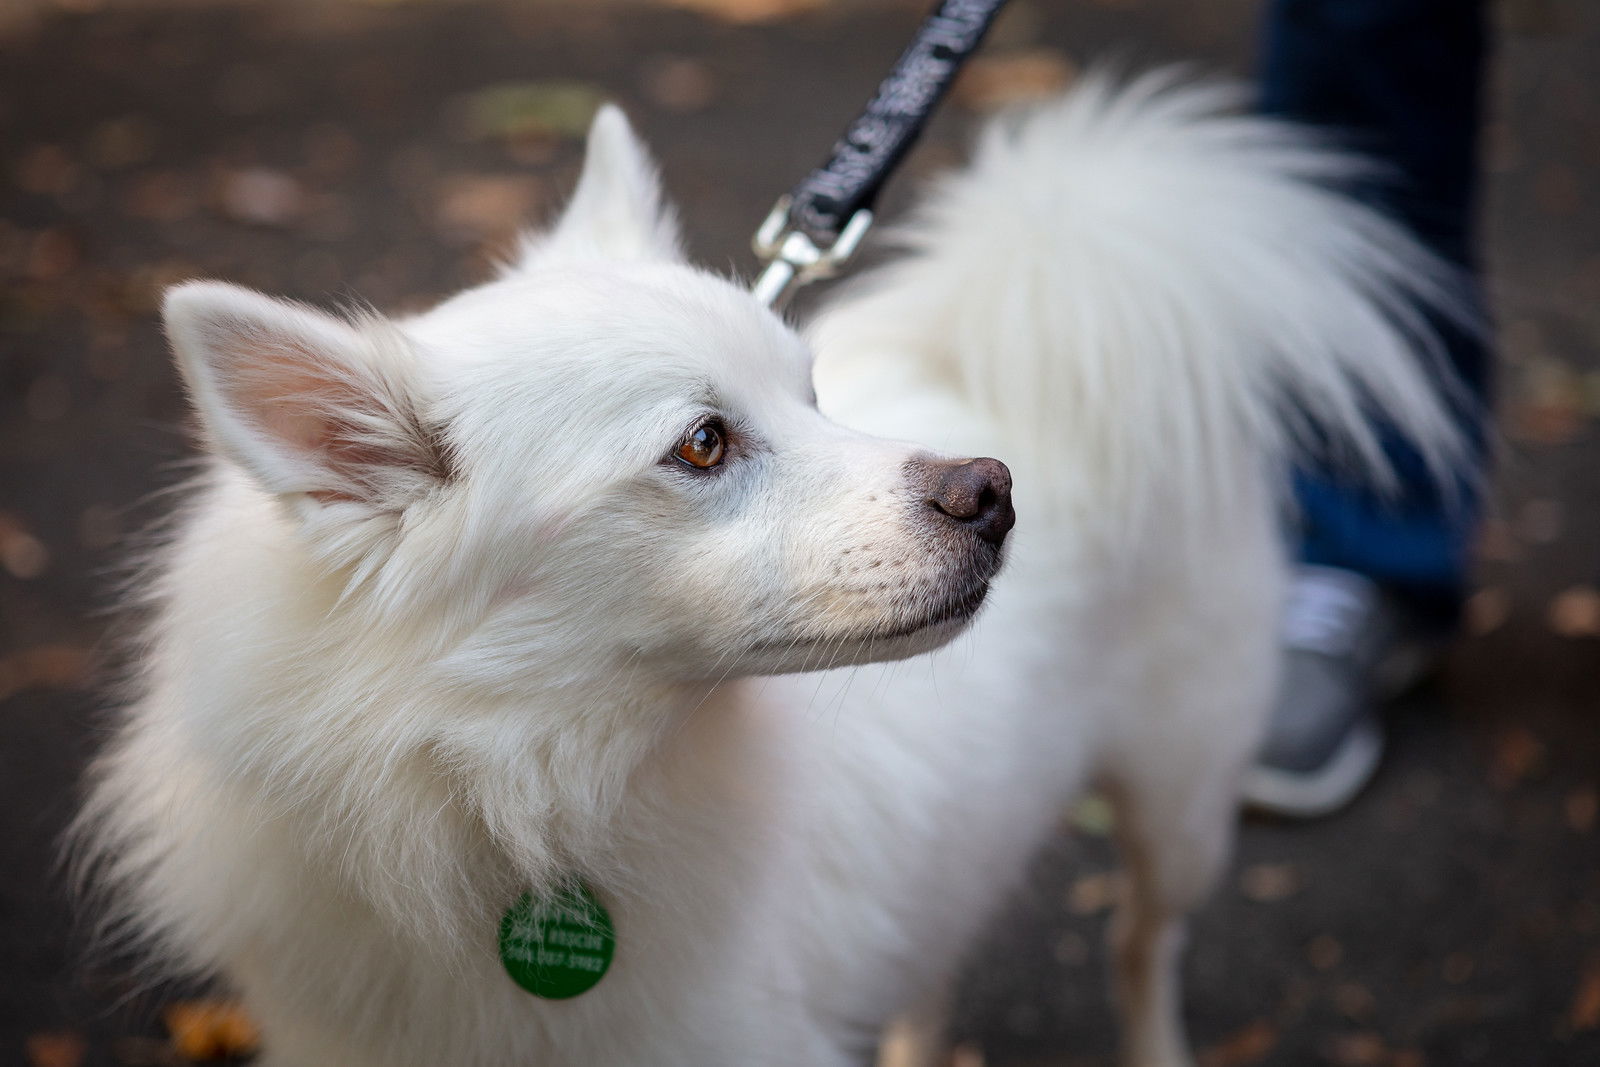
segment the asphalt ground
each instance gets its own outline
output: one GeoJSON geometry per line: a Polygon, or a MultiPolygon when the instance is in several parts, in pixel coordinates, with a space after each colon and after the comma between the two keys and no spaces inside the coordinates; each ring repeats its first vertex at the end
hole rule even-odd
{"type": "MultiPolygon", "coordinates": [[[[691,10],[646,3],[159,3],[119,0],[0,0],[0,904],[0,1065],[173,1063],[162,1041],[161,1008],[190,990],[135,985],[117,961],[85,952],[55,857],[83,764],[101,737],[116,568],[190,455],[184,412],[157,327],[154,299],[163,282],[212,275],[307,300],[411,308],[480,277],[519,219],[547,216],[575,175],[578,127],[596,98],[619,99],[658,152],[698,260],[749,275],[748,235],[777,194],[816,161],[906,41],[922,5],[816,0],[685,0],[691,10]]],[[[1434,680],[1394,708],[1389,759],[1372,789],[1344,814],[1307,825],[1247,820],[1234,870],[1195,925],[1187,968],[1188,1014],[1206,1064],[1600,1065],[1600,443],[1600,190],[1600,10],[1582,0],[1522,0],[1501,10],[1486,148],[1486,249],[1500,345],[1502,457],[1466,631],[1434,680]]],[[[1113,1045],[1100,939],[1115,884],[1102,814],[1092,804],[1067,818],[1020,898],[971,961],[957,1019],[966,1065],[1109,1064],[1113,1045]]],[[[986,55],[888,197],[889,214],[925,174],[956,159],[975,114],[996,101],[1069,80],[1084,64],[1107,55],[1133,66],[1181,58],[1248,75],[1255,6],[1240,0],[1015,0],[986,55]]]]}

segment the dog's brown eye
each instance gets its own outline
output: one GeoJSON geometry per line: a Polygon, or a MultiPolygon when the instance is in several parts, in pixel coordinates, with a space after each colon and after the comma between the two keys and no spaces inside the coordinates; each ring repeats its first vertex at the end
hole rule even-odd
{"type": "Polygon", "coordinates": [[[678,448],[676,454],[678,459],[696,468],[707,469],[718,466],[723,460],[726,449],[725,437],[721,427],[716,422],[706,422],[692,431],[678,448]]]}

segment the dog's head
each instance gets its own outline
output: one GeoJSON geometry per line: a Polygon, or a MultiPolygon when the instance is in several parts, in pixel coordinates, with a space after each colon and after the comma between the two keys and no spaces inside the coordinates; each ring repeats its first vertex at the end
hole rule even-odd
{"type": "Polygon", "coordinates": [[[355,591],[345,601],[428,631],[456,664],[507,685],[536,664],[546,678],[553,662],[643,663],[684,678],[784,671],[909,655],[947,641],[977,609],[997,568],[1012,519],[1007,469],[996,461],[955,459],[843,429],[816,411],[806,344],[744,290],[682,263],[672,213],[661,204],[654,168],[618,111],[607,109],[596,119],[580,184],[564,216],[499,277],[412,319],[339,318],[218,283],[188,283],[167,294],[166,325],[212,449],[285,506],[288,525],[314,565],[355,591]]]}

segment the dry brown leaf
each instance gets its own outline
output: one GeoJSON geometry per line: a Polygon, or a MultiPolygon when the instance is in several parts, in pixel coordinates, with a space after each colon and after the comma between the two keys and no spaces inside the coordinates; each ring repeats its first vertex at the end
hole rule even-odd
{"type": "Polygon", "coordinates": [[[141,174],[132,180],[122,197],[123,208],[130,217],[147,221],[168,224],[180,221],[193,215],[198,205],[195,182],[186,175],[169,170],[141,174]]]}
{"type": "Polygon", "coordinates": [[[1525,726],[1511,726],[1496,734],[1488,779],[1494,788],[1503,791],[1512,789],[1526,778],[1541,764],[1545,750],[1544,743],[1525,726]]]}
{"type": "Polygon", "coordinates": [[[70,1032],[52,1032],[31,1035],[26,1039],[25,1050],[28,1067],[79,1067],[87,1055],[87,1044],[81,1036],[70,1032]]]}
{"type": "Polygon", "coordinates": [[[1509,405],[1506,422],[1508,435],[1520,441],[1538,445],[1554,446],[1572,443],[1580,434],[1586,425],[1579,405],[1563,401],[1541,401],[1509,405]]]}
{"type": "Polygon", "coordinates": [[[665,110],[682,113],[698,111],[710,104],[716,93],[716,81],[706,63],[688,57],[670,56],[660,58],[646,66],[642,78],[644,92],[654,103],[665,110]]]}
{"type": "Polygon", "coordinates": [[[16,184],[28,193],[59,196],[69,191],[76,182],[78,167],[60,146],[47,144],[33,147],[23,153],[13,171],[16,184]]]}
{"type": "Polygon", "coordinates": [[[49,553],[45,546],[27,530],[19,518],[7,513],[0,513],[0,565],[14,577],[24,580],[35,578],[45,570],[49,562],[49,553]]]}
{"type": "Polygon", "coordinates": [[[1491,587],[1478,590],[1469,597],[1464,608],[1465,626],[1469,633],[1479,636],[1491,633],[1503,626],[1510,614],[1510,596],[1504,588],[1491,587]]]}
{"type": "Polygon", "coordinates": [[[226,172],[221,179],[217,191],[222,214],[235,221],[256,225],[274,227],[288,226],[303,215],[307,205],[306,191],[297,179],[284,172],[263,168],[250,168],[226,172]]]}
{"type": "Polygon", "coordinates": [[[1594,829],[1600,810],[1600,793],[1593,784],[1586,784],[1573,789],[1568,795],[1564,804],[1566,820],[1570,829],[1577,833],[1586,834],[1594,829]]]}
{"type": "Polygon", "coordinates": [[[1600,962],[1592,962],[1580,980],[1568,1017],[1571,1028],[1576,1032],[1582,1032],[1600,1027],[1600,962]]]}
{"type": "Polygon", "coordinates": [[[540,185],[534,177],[523,175],[457,174],[444,180],[438,198],[437,217],[441,226],[455,236],[471,239],[499,239],[510,235],[528,219],[540,197],[540,185]]]}
{"type": "Polygon", "coordinates": [[[1199,1058],[1201,1067],[1241,1067],[1258,1062],[1270,1054],[1277,1042],[1279,1032],[1269,1021],[1262,1019],[1250,1024],[1202,1052],[1199,1058]]]}
{"type": "Polygon", "coordinates": [[[1332,936],[1324,934],[1314,938],[1308,943],[1306,951],[1307,959],[1316,970],[1327,971],[1334,969],[1343,961],[1343,946],[1332,936]]]}
{"type": "Polygon", "coordinates": [[[1060,51],[1048,48],[1037,48],[1006,53],[978,56],[969,62],[951,89],[952,98],[960,104],[974,110],[984,111],[1015,103],[1039,99],[1058,92],[1072,81],[1077,69],[1072,60],[1060,51]]]}
{"type": "Polygon", "coordinates": [[[259,1034],[255,1025],[236,1002],[220,1000],[177,1001],[164,1009],[163,1018],[169,1032],[174,1050],[192,1061],[251,1055],[259,1045],[259,1034]]]}
{"type": "Polygon", "coordinates": [[[118,170],[148,161],[154,153],[154,130],[148,121],[137,115],[129,115],[103,122],[92,130],[87,140],[87,155],[95,167],[102,170],[118,170]]]}
{"type": "Polygon", "coordinates": [[[1358,1021],[1370,1017],[1377,1005],[1375,996],[1363,985],[1353,982],[1346,982],[1337,986],[1332,993],[1332,999],[1337,1009],[1348,1018],[1358,1021]]]}
{"type": "Polygon", "coordinates": [[[61,280],[78,267],[83,257],[83,244],[73,233],[61,228],[52,228],[41,231],[34,236],[30,246],[26,268],[28,275],[35,280],[48,282],[61,280]]]}
{"type": "Polygon", "coordinates": [[[1301,878],[1295,867],[1289,863],[1265,863],[1251,866],[1242,872],[1240,880],[1240,890],[1247,899],[1260,903],[1275,903],[1288,899],[1297,893],[1301,887],[1301,878]]]}
{"type": "Polygon", "coordinates": [[[1344,1067],[1368,1067],[1386,1062],[1390,1056],[1387,1046],[1380,1036],[1370,1031],[1338,1036],[1330,1047],[1330,1059],[1344,1067]]]}
{"type": "Polygon", "coordinates": [[[827,4],[827,0],[663,0],[667,5],[683,8],[731,22],[745,24],[779,20],[819,9],[827,4]]]}
{"type": "Polygon", "coordinates": [[[87,649],[60,644],[33,647],[0,659],[0,699],[34,686],[45,688],[74,688],[86,683],[92,659],[87,649]]]}
{"type": "Polygon", "coordinates": [[[1550,603],[1548,614],[1548,625],[1553,632],[1560,636],[1572,638],[1593,637],[1600,636],[1600,591],[1591,586],[1577,586],[1568,589],[1557,595],[1550,603]]]}
{"type": "Polygon", "coordinates": [[[1492,518],[1482,521],[1474,548],[1475,555],[1479,560],[1490,562],[1518,562],[1523,556],[1522,548],[1511,531],[1507,523],[1499,519],[1492,518]]]}
{"type": "Polygon", "coordinates": [[[1535,498],[1525,503],[1518,518],[1518,532],[1525,541],[1535,544],[1549,544],[1560,540],[1565,524],[1565,507],[1560,500],[1552,498],[1535,498]]]}

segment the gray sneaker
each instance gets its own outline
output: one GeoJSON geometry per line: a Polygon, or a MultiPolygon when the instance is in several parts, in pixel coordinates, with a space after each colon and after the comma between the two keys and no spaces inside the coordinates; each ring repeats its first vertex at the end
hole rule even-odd
{"type": "Polygon", "coordinates": [[[1420,678],[1443,645],[1442,634],[1428,632],[1403,605],[1365,576],[1341,569],[1302,565],[1294,575],[1283,619],[1284,676],[1262,748],[1244,781],[1244,800],[1258,809],[1289,817],[1310,818],[1336,811],[1356,796],[1376,771],[1383,749],[1383,731],[1377,708],[1420,678]]]}

